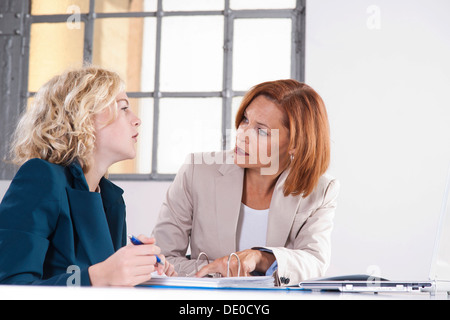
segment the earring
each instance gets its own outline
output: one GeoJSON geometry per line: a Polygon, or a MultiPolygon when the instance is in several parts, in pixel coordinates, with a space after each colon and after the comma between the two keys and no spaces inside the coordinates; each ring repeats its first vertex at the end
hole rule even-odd
{"type": "Polygon", "coordinates": [[[294,155],[292,154],[290,154],[290,157],[291,163],[294,159],[294,155]]]}

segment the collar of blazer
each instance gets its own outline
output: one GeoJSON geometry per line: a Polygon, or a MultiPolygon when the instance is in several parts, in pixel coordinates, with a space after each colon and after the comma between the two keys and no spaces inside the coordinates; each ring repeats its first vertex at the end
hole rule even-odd
{"type": "MultiPolygon", "coordinates": [[[[218,231],[221,245],[224,252],[233,252],[237,249],[236,242],[236,233],[239,216],[243,190],[244,170],[235,164],[222,164],[217,170],[222,174],[216,177],[216,205],[218,224],[220,227],[218,231]]],[[[295,216],[302,200],[302,196],[284,196],[283,189],[284,184],[289,173],[289,168],[279,176],[273,193],[269,210],[269,218],[267,234],[266,246],[275,247],[285,247],[295,216]]]]}
{"type": "Polygon", "coordinates": [[[91,264],[95,264],[105,260],[117,250],[121,245],[122,237],[112,236],[121,234],[125,223],[125,207],[122,196],[123,190],[104,178],[100,182],[101,194],[94,192],[90,192],[83,172],[80,165],[75,162],[68,167],[69,170],[73,177],[73,187],[66,187],[72,219],[80,241],[86,252],[91,264]]]}
{"type": "MultiPolygon", "coordinates": [[[[103,177],[99,183],[100,188],[102,197],[105,201],[105,205],[111,205],[122,199],[123,192],[125,191],[107,179],[103,177]]],[[[79,163],[75,161],[75,162],[68,166],[68,168],[73,177],[73,189],[83,190],[89,192],[89,187],[86,180],[84,173],[79,163]]]]}
{"type": "Polygon", "coordinates": [[[303,199],[301,195],[297,196],[290,195],[286,196],[284,194],[284,184],[288,175],[289,175],[290,169],[286,169],[280,176],[277,181],[272,197],[269,212],[269,216],[266,246],[273,247],[285,247],[297,212],[303,199]]]}

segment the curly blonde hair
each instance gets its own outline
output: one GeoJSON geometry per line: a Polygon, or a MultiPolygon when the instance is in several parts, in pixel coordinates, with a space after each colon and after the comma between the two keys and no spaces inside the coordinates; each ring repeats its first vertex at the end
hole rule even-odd
{"type": "Polygon", "coordinates": [[[116,98],[119,93],[125,91],[125,84],[117,73],[96,66],[85,66],[79,69],[69,70],[53,78],[40,88],[31,105],[22,116],[14,133],[11,148],[11,158],[13,163],[20,165],[33,158],[40,158],[56,164],[66,166],[77,160],[86,173],[89,169],[89,160],[95,146],[95,137],[94,116],[107,108],[111,110],[112,117],[110,121],[114,121],[117,115],[117,107],[116,98]]]}

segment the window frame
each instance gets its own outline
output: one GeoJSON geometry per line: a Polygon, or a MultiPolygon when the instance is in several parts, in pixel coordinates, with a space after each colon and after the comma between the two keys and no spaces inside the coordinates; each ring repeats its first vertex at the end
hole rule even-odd
{"type": "MultiPolygon", "coordinates": [[[[163,0],[157,0],[157,10],[149,12],[95,13],[95,0],[89,0],[89,12],[80,14],[80,22],[84,22],[84,41],[83,58],[85,62],[92,62],[93,57],[94,27],[96,19],[121,18],[141,18],[156,17],[156,45],[154,90],[150,92],[126,92],[130,98],[153,98],[153,133],[152,156],[152,172],[147,174],[138,173],[134,174],[111,174],[110,179],[115,180],[140,180],[169,181],[174,179],[175,174],[158,174],[158,147],[160,100],[166,98],[209,98],[218,97],[222,99],[222,121],[221,125],[222,141],[222,149],[226,148],[228,138],[227,133],[231,128],[232,118],[232,100],[236,97],[241,97],[246,93],[242,91],[234,91],[232,85],[233,55],[234,21],[238,19],[245,19],[278,18],[291,19],[292,25],[291,44],[291,78],[303,82],[305,77],[305,30],[306,0],[296,0],[296,7],[292,9],[260,9],[234,10],[230,8],[230,0],[224,0],[224,10],[216,11],[163,11],[163,0]],[[223,75],[223,82],[222,91],[176,92],[164,92],[160,91],[161,59],[161,39],[163,22],[164,17],[179,16],[212,16],[224,16],[223,75]]],[[[21,87],[21,100],[19,105],[24,107],[28,98],[33,96],[36,92],[28,92],[29,53],[31,25],[37,23],[58,23],[67,22],[72,14],[30,15],[31,8],[27,5],[23,9],[26,13],[22,12],[23,20],[22,45],[20,49],[23,57],[21,64],[23,72],[21,87]]],[[[10,168],[0,168],[0,176],[12,176],[10,168]]],[[[0,146],[7,142],[1,141],[0,146]]],[[[3,118],[3,111],[0,112],[3,118]]],[[[11,121],[15,119],[7,119],[11,121]]]]}

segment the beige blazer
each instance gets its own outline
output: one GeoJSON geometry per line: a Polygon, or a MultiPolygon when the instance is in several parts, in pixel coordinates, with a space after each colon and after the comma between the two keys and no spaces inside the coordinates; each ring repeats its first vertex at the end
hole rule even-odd
{"type": "MultiPolygon", "coordinates": [[[[199,154],[192,154],[180,169],[168,191],[160,211],[159,217],[153,235],[169,262],[173,263],[178,274],[192,276],[196,271],[195,261],[201,252],[205,252],[212,261],[236,251],[237,245],[236,235],[243,189],[244,170],[233,163],[213,164],[198,163],[199,154]],[[190,244],[191,260],[185,257],[190,244]]],[[[299,196],[284,196],[282,187],[289,172],[285,171],[280,176],[276,184],[270,204],[266,248],[273,251],[278,264],[278,269],[275,276],[280,285],[296,285],[302,280],[323,276],[330,262],[330,239],[339,186],[338,181],[326,175],[321,177],[315,190],[306,199],[299,196]]],[[[208,160],[214,157],[219,158],[226,153],[203,154],[208,160]]]]}

